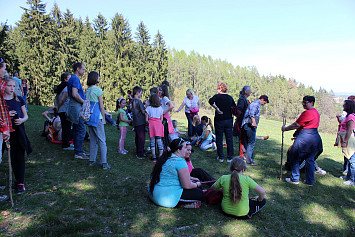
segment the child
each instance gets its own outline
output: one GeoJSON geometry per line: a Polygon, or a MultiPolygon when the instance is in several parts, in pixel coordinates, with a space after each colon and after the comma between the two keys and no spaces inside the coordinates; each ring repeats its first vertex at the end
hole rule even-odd
{"type": "Polygon", "coordinates": [[[104,127],[105,121],[105,115],[108,114],[105,110],[103,104],[103,99],[102,97],[103,93],[100,87],[95,86],[100,82],[100,78],[99,74],[95,71],[91,71],[88,76],[87,82],[88,88],[86,92],[86,95],[90,102],[94,102],[95,104],[91,106],[92,114],[89,116],[97,116],[98,118],[97,124],[88,124],[89,128],[90,136],[90,153],[89,166],[93,167],[94,166],[101,166],[105,170],[112,168],[107,162],[107,152],[106,139],[104,127]],[[98,148],[100,145],[101,163],[97,162],[96,159],[98,148]]]}
{"type": "Polygon", "coordinates": [[[164,128],[162,123],[163,119],[163,109],[161,106],[160,100],[158,95],[153,93],[150,97],[149,101],[150,107],[149,105],[146,109],[146,120],[149,124],[150,145],[152,154],[152,162],[156,162],[155,146],[155,142],[157,142],[159,151],[159,158],[163,153],[164,147],[161,139],[164,135],[164,128]]]}
{"type": "Polygon", "coordinates": [[[210,148],[211,148],[214,150],[216,149],[216,145],[214,141],[213,143],[213,127],[211,119],[206,116],[203,116],[201,120],[201,123],[204,124],[203,132],[202,133],[201,137],[198,138],[192,142],[193,145],[196,144],[196,146],[200,146],[201,151],[202,150],[206,150],[210,148]]]}
{"type": "Polygon", "coordinates": [[[174,106],[173,102],[169,99],[168,86],[164,85],[161,85],[159,88],[159,95],[161,98],[161,105],[163,109],[164,119],[163,118],[164,132],[164,140],[163,140],[165,148],[166,147],[168,147],[169,143],[169,136],[172,134],[174,134],[174,130],[173,126],[169,112],[174,108],[174,106]]]}
{"type": "Polygon", "coordinates": [[[172,120],[172,122],[174,129],[174,134],[170,134],[169,136],[171,141],[175,139],[178,139],[179,137],[179,135],[186,135],[186,132],[180,132],[177,127],[177,120],[172,120]]]}
{"type": "Polygon", "coordinates": [[[249,177],[244,175],[245,170],[247,169],[246,164],[243,159],[239,158],[234,158],[231,162],[230,167],[231,175],[224,175],[218,179],[212,188],[216,190],[223,190],[222,209],[225,214],[235,217],[239,219],[249,219],[255,214],[265,205],[266,201],[264,198],[265,194],[265,190],[249,177]],[[250,199],[248,197],[250,189],[254,190],[260,195],[250,199]]]}
{"type": "Polygon", "coordinates": [[[10,144],[11,164],[15,177],[15,191],[19,194],[24,193],[25,189],[24,185],[25,167],[25,152],[26,150],[28,155],[32,152],[32,148],[28,139],[25,131],[24,122],[27,121],[28,117],[25,106],[25,103],[22,97],[17,97],[14,92],[16,85],[16,81],[12,78],[5,78],[5,81],[7,81],[7,85],[5,89],[4,98],[8,107],[9,114],[12,118],[12,125],[13,129],[10,135],[10,144]]]}
{"type": "Polygon", "coordinates": [[[141,100],[140,100],[142,96],[143,90],[141,87],[137,86],[136,85],[133,89],[133,94],[134,98],[132,100],[132,107],[133,123],[135,135],[136,152],[136,156],[138,159],[142,159],[146,158],[144,150],[145,142],[145,126],[146,122],[145,117],[145,109],[143,104],[141,100]]]}
{"type": "Polygon", "coordinates": [[[118,112],[118,116],[119,124],[118,124],[120,132],[119,144],[119,148],[118,153],[123,154],[127,154],[128,152],[128,151],[124,149],[124,143],[126,136],[127,132],[127,128],[132,121],[131,119],[128,119],[126,112],[124,109],[126,106],[126,100],[121,97],[118,102],[119,106],[118,112]]]}

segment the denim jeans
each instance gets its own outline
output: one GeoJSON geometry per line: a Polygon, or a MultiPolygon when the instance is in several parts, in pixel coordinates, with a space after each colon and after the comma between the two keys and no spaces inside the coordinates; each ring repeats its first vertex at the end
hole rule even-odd
{"type": "Polygon", "coordinates": [[[348,172],[346,178],[352,181],[353,182],[355,182],[355,152],[350,158],[348,164],[348,172]]]}
{"type": "MultiPolygon", "coordinates": [[[[313,184],[315,180],[314,173],[315,175],[315,163],[314,159],[317,154],[315,152],[307,155],[305,158],[306,166],[305,164],[306,172],[306,178],[305,183],[312,185],[314,185],[313,184]]],[[[299,159],[294,159],[296,160],[291,160],[291,181],[295,182],[299,182],[300,175],[299,166],[300,164],[299,159]]]]}
{"type": "Polygon", "coordinates": [[[86,128],[84,123],[83,120],[79,119],[79,123],[75,124],[74,122],[73,125],[73,134],[74,148],[75,154],[78,154],[83,153],[83,148],[82,150],[83,144],[83,143],[86,133],[86,128]]]}
{"type": "Polygon", "coordinates": [[[210,140],[206,140],[201,143],[200,148],[200,149],[204,151],[205,150],[206,150],[210,148],[212,148],[212,139],[210,140]]]}
{"type": "Polygon", "coordinates": [[[104,126],[103,121],[103,119],[100,119],[97,127],[89,126],[90,136],[90,161],[96,161],[96,158],[99,145],[100,147],[101,163],[107,163],[107,152],[106,139],[104,126]]]}
{"type": "Polygon", "coordinates": [[[254,151],[256,135],[257,127],[252,127],[247,125],[249,124],[245,124],[243,127],[244,130],[246,135],[244,145],[246,149],[246,153],[247,163],[251,163],[254,162],[254,155],[253,151],[254,151]]]}
{"type": "Polygon", "coordinates": [[[223,133],[225,133],[227,146],[227,154],[229,159],[233,158],[234,153],[233,140],[233,118],[227,119],[229,120],[214,121],[215,125],[215,132],[217,149],[217,153],[219,158],[222,159],[224,158],[223,147],[223,133]]]}
{"type": "Polygon", "coordinates": [[[190,113],[187,113],[185,112],[186,117],[188,121],[188,136],[191,137],[193,136],[193,124],[192,126],[193,119],[190,115],[190,113]]]}

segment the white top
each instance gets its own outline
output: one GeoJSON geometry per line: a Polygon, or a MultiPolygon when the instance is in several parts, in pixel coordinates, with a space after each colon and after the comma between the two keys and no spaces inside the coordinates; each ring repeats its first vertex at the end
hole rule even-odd
{"type": "Polygon", "coordinates": [[[198,96],[194,95],[192,99],[193,100],[191,100],[186,97],[185,97],[183,101],[185,104],[185,111],[186,113],[190,113],[190,109],[193,108],[198,108],[198,105],[197,104],[199,100],[198,96]]]}
{"type": "Polygon", "coordinates": [[[168,98],[169,97],[164,96],[161,101],[161,106],[163,110],[163,112],[169,108],[169,107],[168,103],[172,101],[168,98]]]}
{"type": "Polygon", "coordinates": [[[179,132],[178,128],[174,128],[174,134],[169,134],[169,136],[171,140],[171,141],[175,139],[178,139],[179,138],[178,134],[179,136],[178,132],[179,132]]]}
{"type": "Polygon", "coordinates": [[[159,120],[162,114],[163,116],[163,109],[160,105],[160,107],[156,107],[148,106],[146,109],[147,115],[148,113],[148,118],[159,118],[159,120]]]}

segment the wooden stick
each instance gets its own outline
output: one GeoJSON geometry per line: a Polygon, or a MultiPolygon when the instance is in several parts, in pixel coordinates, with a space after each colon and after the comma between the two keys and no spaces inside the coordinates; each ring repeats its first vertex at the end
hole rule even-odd
{"type": "MultiPolygon", "coordinates": [[[[281,155],[280,170],[280,181],[282,181],[282,173],[283,157],[283,153],[284,137],[284,131],[282,131],[282,138],[281,151],[281,155]]],[[[283,114],[283,126],[287,125],[286,124],[286,116],[284,112],[283,114]]]]}
{"type": "Polygon", "coordinates": [[[6,145],[8,152],[8,157],[9,173],[9,193],[12,209],[14,206],[12,194],[12,169],[11,164],[10,147],[10,142],[8,141],[7,140],[6,145]]]}

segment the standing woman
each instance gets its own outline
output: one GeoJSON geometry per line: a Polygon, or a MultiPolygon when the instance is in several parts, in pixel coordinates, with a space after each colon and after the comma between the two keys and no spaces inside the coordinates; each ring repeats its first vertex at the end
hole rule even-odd
{"type": "Polygon", "coordinates": [[[282,126],[281,131],[287,131],[296,129],[296,132],[294,134],[295,140],[288,154],[290,160],[291,172],[291,177],[285,179],[288,183],[299,184],[299,180],[300,176],[299,166],[300,160],[305,160],[306,164],[306,179],[304,183],[312,186],[315,180],[314,176],[315,172],[315,159],[323,150],[322,141],[318,131],[320,116],[317,110],[314,108],[315,98],[316,97],[308,95],[303,98],[302,104],[305,110],[299,117],[295,122],[288,126],[282,126]]]}
{"type": "Polygon", "coordinates": [[[70,73],[63,73],[61,76],[61,83],[56,87],[54,91],[56,94],[55,100],[55,104],[57,108],[57,112],[59,116],[61,121],[62,131],[62,146],[63,150],[74,150],[74,146],[69,143],[72,139],[71,128],[71,122],[68,120],[67,115],[67,111],[69,103],[70,98],[68,96],[68,89],[67,87],[69,78],[71,77],[70,73]]]}
{"type": "Polygon", "coordinates": [[[98,116],[97,124],[88,124],[89,128],[90,136],[90,157],[89,162],[90,160],[89,166],[100,166],[102,163],[102,169],[106,170],[111,168],[107,161],[107,150],[105,132],[104,128],[105,120],[105,114],[109,114],[104,109],[102,94],[103,95],[102,89],[96,86],[100,80],[99,74],[95,71],[91,71],[88,76],[87,84],[88,88],[86,92],[86,96],[90,101],[96,104],[90,107],[93,112],[90,116],[98,116]],[[96,158],[98,149],[98,146],[100,146],[101,159],[101,163],[96,162],[96,158]]]}
{"type": "Polygon", "coordinates": [[[198,112],[200,108],[201,105],[198,96],[195,96],[193,91],[191,90],[193,89],[188,89],[186,92],[186,96],[183,101],[181,105],[175,112],[179,112],[185,105],[185,114],[187,118],[188,122],[188,136],[191,137],[193,136],[193,125],[192,127],[193,118],[198,112]]]}
{"type": "Polygon", "coordinates": [[[239,98],[237,102],[237,116],[235,124],[235,128],[238,134],[239,138],[239,156],[242,158],[244,154],[243,149],[243,144],[246,136],[244,130],[240,128],[246,111],[250,103],[247,98],[250,96],[251,92],[251,87],[247,85],[245,85],[240,92],[240,94],[239,98]]]}
{"type": "Polygon", "coordinates": [[[198,187],[201,187],[201,181],[193,182],[190,176],[190,173],[186,162],[184,158],[186,156],[187,148],[186,142],[184,140],[179,138],[172,141],[169,145],[171,150],[168,154],[166,150],[161,157],[157,161],[151,174],[151,180],[149,186],[149,197],[154,203],[160,206],[173,208],[177,205],[180,199],[191,200],[197,200],[204,201],[204,192],[198,187]]]}
{"type": "Polygon", "coordinates": [[[354,129],[355,117],[355,102],[351,100],[345,100],[343,107],[343,110],[347,113],[346,117],[342,120],[340,128],[338,134],[338,144],[341,145],[343,154],[345,158],[349,159],[348,164],[347,162],[348,168],[348,172],[346,176],[342,176],[340,177],[348,181],[343,182],[345,185],[354,186],[355,184],[355,138],[353,133],[354,129]]]}
{"type": "Polygon", "coordinates": [[[234,153],[233,142],[233,119],[232,115],[231,108],[236,106],[234,99],[226,93],[227,91],[227,87],[225,83],[222,82],[218,84],[217,90],[217,94],[213,96],[213,97],[209,99],[209,104],[216,109],[214,121],[216,138],[217,152],[218,155],[217,160],[222,163],[224,161],[223,144],[223,133],[225,133],[227,146],[227,156],[228,154],[227,161],[230,162],[233,158],[234,153]]]}

